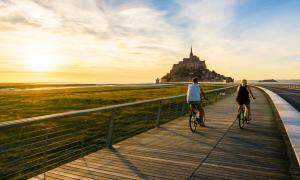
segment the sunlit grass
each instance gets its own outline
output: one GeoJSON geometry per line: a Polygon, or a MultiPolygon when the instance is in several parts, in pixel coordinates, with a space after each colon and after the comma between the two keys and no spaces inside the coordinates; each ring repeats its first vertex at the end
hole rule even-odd
{"type": "MultiPolygon", "coordinates": [[[[0,91],[0,122],[43,115],[64,112],[74,110],[78,110],[105,106],[125,103],[168,96],[172,96],[186,93],[187,88],[184,84],[180,86],[164,87],[108,87],[86,88],[51,90],[27,91],[0,91]]],[[[212,87],[206,87],[207,89],[212,87]]]]}

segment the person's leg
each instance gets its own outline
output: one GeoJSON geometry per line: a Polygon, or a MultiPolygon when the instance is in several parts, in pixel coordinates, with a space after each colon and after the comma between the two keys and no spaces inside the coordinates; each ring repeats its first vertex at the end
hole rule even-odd
{"type": "Polygon", "coordinates": [[[189,104],[189,109],[190,113],[196,112],[195,109],[196,111],[195,106],[191,101],[189,104]]]}
{"type": "Polygon", "coordinates": [[[243,105],[241,104],[239,104],[238,107],[238,112],[239,114],[242,110],[243,105]]]}
{"type": "Polygon", "coordinates": [[[198,113],[198,109],[196,104],[194,103],[192,103],[190,104],[191,110],[190,112],[193,114],[195,113],[197,119],[198,116],[197,111],[198,113]]]}
{"type": "Polygon", "coordinates": [[[201,113],[199,104],[195,104],[195,108],[197,109],[197,118],[199,119],[201,117],[201,113]]]}
{"type": "Polygon", "coordinates": [[[200,114],[199,119],[200,117],[201,126],[205,126],[203,119],[204,117],[204,110],[202,106],[199,106],[199,110],[200,114]]]}
{"type": "Polygon", "coordinates": [[[191,113],[193,110],[192,104],[190,102],[188,103],[189,107],[189,112],[191,113]]]}
{"type": "Polygon", "coordinates": [[[239,118],[240,113],[242,110],[243,106],[240,102],[238,105],[238,111],[237,118],[239,118]]]}
{"type": "Polygon", "coordinates": [[[248,115],[247,119],[250,120],[251,120],[251,110],[250,112],[251,108],[250,110],[250,104],[247,104],[246,107],[248,112],[247,117],[248,115]]]}
{"type": "Polygon", "coordinates": [[[199,108],[200,117],[202,117],[204,113],[204,110],[200,105],[199,108]]]}

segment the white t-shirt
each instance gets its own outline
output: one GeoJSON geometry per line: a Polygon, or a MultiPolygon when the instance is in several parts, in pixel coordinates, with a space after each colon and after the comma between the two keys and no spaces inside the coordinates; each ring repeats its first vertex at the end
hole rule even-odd
{"type": "Polygon", "coordinates": [[[201,100],[200,91],[201,85],[199,84],[191,84],[188,86],[187,97],[187,102],[194,101],[199,101],[201,100]]]}

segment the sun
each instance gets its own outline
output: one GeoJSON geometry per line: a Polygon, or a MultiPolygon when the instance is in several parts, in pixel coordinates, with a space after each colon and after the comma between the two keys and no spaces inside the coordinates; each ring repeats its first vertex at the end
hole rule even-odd
{"type": "Polygon", "coordinates": [[[42,53],[34,52],[36,53],[31,53],[28,55],[26,64],[27,68],[31,71],[40,72],[45,72],[49,71],[53,69],[55,65],[53,56],[47,53],[42,53]]]}

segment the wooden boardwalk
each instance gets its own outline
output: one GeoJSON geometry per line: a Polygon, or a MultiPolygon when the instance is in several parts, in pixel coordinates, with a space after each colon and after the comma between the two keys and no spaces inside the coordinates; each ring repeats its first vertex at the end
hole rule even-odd
{"type": "MultiPolygon", "coordinates": [[[[114,145],[114,149],[103,149],[67,164],[61,166],[46,173],[46,179],[138,179],[289,179],[288,166],[288,161],[285,150],[285,146],[275,122],[271,108],[263,94],[259,90],[254,90],[257,100],[253,101],[253,121],[250,125],[246,125],[245,130],[240,130],[235,120],[236,112],[236,107],[234,103],[234,94],[212,105],[205,107],[207,123],[207,127],[198,129],[198,133],[191,133],[188,126],[188,117],[183,117],[166,124],[157,129],[153,129],[114,145]]],[[[33,179],[44,178],[41,175],[33,179]]]]}

